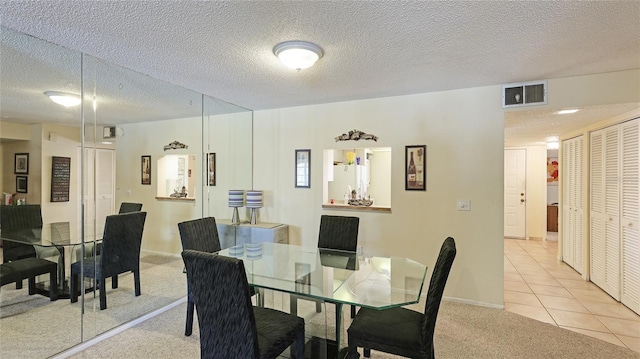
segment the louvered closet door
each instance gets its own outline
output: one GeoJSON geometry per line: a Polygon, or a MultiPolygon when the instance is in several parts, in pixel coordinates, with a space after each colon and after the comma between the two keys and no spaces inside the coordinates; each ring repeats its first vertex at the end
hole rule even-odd
{"type": "Polygon", "coordinates": [[[573,224],[573,213],[572,209],[573,199],[572,193],[574,190],[572,181],[572,177],[575,173],[574,166],[572,159],[575,145],[573,140],[564,140],[562,146],[563,170],[561,177],[563,186],[562,189],[562,206],[563,216],[561,226],[562,224],[562,248],[563,252],[562,257],[564,262],[571,266],[574,264],[573,224]]]}
{"type": "Polygon", "coordinates": [[[603,148],[604,136],[603,129],[592,133],[590,139],[590,234],[590,264],[591,270],[590,275],[591,281],[601,287],[605,285],[606,281],[605,260],[605,220],[604,187],[604,157],[603,148]]]}
{"type": "Polygon", "coordinates": [[[575,175],[573,180],[574,182],[574,221],[573,225],[574,229],[574,243],[574,263],[573,268],[582,275],[583,271],[584,248],[583,243],[583,223],[584,219],[583,208],[583,188],[582,183],[584,163],[583,162],[583,137],[581,136],[575,139],[576,142],[574,155],[575,169],[574,167],[575,175]]]}
{"type": "Polygon", "coordinates": [[[591,144],[591,171],[590,175],[591,187],[591,219],[590,224],[591,232],[590,236],[591,250],[590,256],[591,270],[591,280],[619,301],[620,295],[619,285],[620,281],[620,247],[619,218],[620,192],[619,167],[620,155],[619,126],[613,126],[593,133],[591,144]]]}
{"type": "Polygon", "coordinates": [[[640,209],[640,192],[639,187],[640,165],[640,118],[621,124],[621,145],[622,150],[621,163],[622,186],[621,193],[621,244],[622,248],[621,263],[621,302],[636,312],[640,314],[640,209]]]}

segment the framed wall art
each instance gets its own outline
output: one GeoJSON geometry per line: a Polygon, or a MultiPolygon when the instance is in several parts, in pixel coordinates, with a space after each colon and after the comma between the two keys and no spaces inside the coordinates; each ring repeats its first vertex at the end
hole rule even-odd
{"type": "Polygon", "coordinates": [[[295,152],[295,188],[310,188],[310,149],[296,149],[295,152]]]}
{"type": "Polygon", "coordinates": [[[207,156],[207,185],[210,186],[215,186],[216,184],[216,153],[208,153],[207,156]]]}
{"type": "Polygon", "coordinates": [[[19,193],[27,193],[28,185],[28,177],[26,176],[16,176],[16,192],[19,193]]]}
{"type": "Polygon", "coordinates": [[[405,146],[405,190],[415,190],[426,191],[426,145],[413,145],[409,146],[405,146]]]}
{"type": "Polygon", "coordinates": [[[16,153],[14,156],[14,174],[28,174],[29,166],[29,153],[16,153]]]}
{"type": "Polygon", "coordinates": [[[145,156],[141,156],[141,184],[144,185],[150,185],[151,183],[151,156],[149,155],[143,155],[145,156]]]}
{"type": "Polygon", "coordinates": [[[64,157],[52,156],[51,183],[51,187],[50,202],[69,202],[71,171],[70,173],[71,163],[71,157],[64,157]]]}

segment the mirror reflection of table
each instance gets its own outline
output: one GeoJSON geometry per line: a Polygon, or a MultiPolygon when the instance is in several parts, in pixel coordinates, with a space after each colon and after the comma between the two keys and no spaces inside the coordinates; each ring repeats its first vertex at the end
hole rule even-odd
{"type": "MultiPolygon", "coordinates": [[[[336,304],[336,310],[341,314],[343,304],[376,309],[383,309],[417,303],[420,298],[427,270],[426,266],[410,259],[399,257],[372,257],[358,256],[353,252],[331,250],[276,243],[255,243],[235,246],[219,251],[220,255],[242,259],[244,263],[249,284],[262,289],[276,291],[336,304]]],[[[314,353],[309,353],[310,357],[337,357],[339,350],[341,321],[338,317],[335,340],[314,338],[306,346],[307,352],[311,348],[314,353]],[[318,339],[325,346],[322,350],[318,349],[318,339]],[[318,356],[318,350],[324,353],[318,356]]]]}
{"type": "MultiPolygon", "coordinates": [[[[69,278],[67,274],[70,270],[71,263],[80,260],[81,256],[94,255],[90,253],[102,241],[99,239],[94,242],[95,235],[85,228],[84,245],[80,234],[82,230],[78,224],[73,222],[54,222],[42,224],[42,227],[28,228],[16,230],[9,233],[0,232],[0,237],[3,241],[7,241],[35,246],[37,254],[42,254],[46,257],[55,252],[61,258],[58,262],[58,298],[66,299],[70,298],[69,293],[69,278]],[[83,250],[88,251],[83,254],[83,250]]],[[[48,296],[48,281],[36,283],[36,291],[40,294],[48,296]]]]}

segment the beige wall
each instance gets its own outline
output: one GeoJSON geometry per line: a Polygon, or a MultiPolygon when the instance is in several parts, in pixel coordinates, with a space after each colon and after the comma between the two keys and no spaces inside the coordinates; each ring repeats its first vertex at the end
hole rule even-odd
{"type": "Polygon", "coordinates": [[[503,157],[504,116],[500,105],[500,86],[479,88],[281,109],[254,112],[254,185],[268,192],[274,201],[266,204],[261,213],[265,221],[290,224],[290,243],[316,246],[321,214],[356,215],[361,219],[359,241],[366,254],[397,255],[409,257],[433,267],[442,242],[448,235],[455,238],[459,251],[444,295],[464,300],[500,306],[503,302],[503,157]],[[391,213],[322,210],[322,151],[331,148],[353,149],[354,142],[335,142],[334,137],[353,128],[379,136],[376,147],[392,147],[391,213]],[[404,190],[404,145],[427,144],[426,172],[427,192],[404,190]],[[312,150],[311,189],[294,188],[294,150],[308,147],[312,150]],[[471,199],[471,212],[456,211],[456,199],[471,199]]]}

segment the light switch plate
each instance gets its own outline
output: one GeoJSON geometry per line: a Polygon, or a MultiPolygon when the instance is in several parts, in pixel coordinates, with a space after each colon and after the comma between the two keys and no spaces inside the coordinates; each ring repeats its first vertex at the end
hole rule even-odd
{"type": "Polygon", "coordinates": [[[457,210],[462,211],[469,211],[471,210],[470,205],[470,200],[457,200],[457,210]]]}

